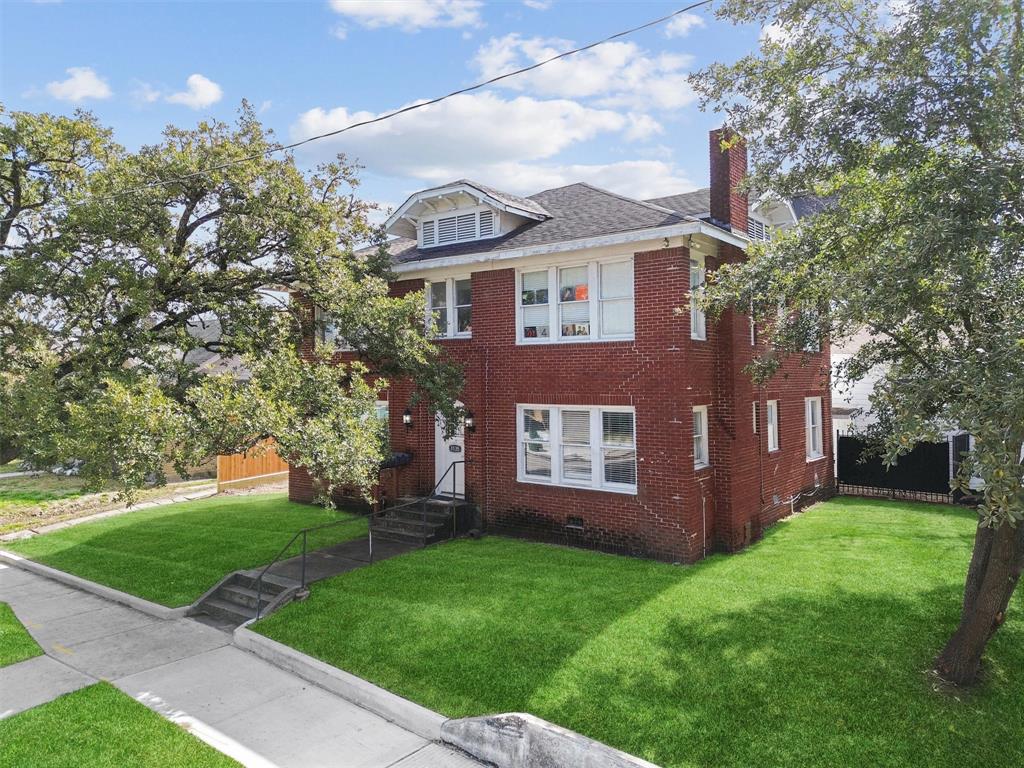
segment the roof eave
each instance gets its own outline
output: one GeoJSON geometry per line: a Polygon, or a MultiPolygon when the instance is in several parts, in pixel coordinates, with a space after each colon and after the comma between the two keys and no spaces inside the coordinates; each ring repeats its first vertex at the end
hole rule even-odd
{"type": "Polygon", "coordinates": [[[522,217],[540,221],[550,218],[550,216],[499,200],[484,190],[470,184],[461,183],[419,191],[410,196],[386,221],[384,227],[388,231],[403,218],[411,207],[422,199],[460,192],[465,192],[500,211],[512,213],[522,217]]]}
{"type": "Polygon", "coordinates": [[[435,268],[452,267],[522,258],[539,255],[562,253],[591,248],[683,235],[700,234],[745,250],[750,240],[701,221],[688,221],[677,224],[545,244],[515,248],[460,254],[455,256],[415,260],[394,265],[393,271],[400,274],[435,268]]]}

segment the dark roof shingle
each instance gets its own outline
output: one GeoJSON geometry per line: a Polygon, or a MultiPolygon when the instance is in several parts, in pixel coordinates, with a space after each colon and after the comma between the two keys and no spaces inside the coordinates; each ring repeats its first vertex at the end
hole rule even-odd
{"type": "MultiPolygon", "coordinates": [[[[420,250],[416,241],[408,238],[398,238],[390,242],[389,249],[396,263],[423,261],[469,253],[492,252],[563,242],[592,237],[679,224],[689,220],[689,216],[651,202],[631,199],[584,183],[577,183],[541,192],[525,199],[542,208],[551,218],[541,221],[530,221],[501,237],[430,248],[420,250]]],[[[490,194],[496,194],[474,182],[465,182],[482,188],[490,194]]]]}

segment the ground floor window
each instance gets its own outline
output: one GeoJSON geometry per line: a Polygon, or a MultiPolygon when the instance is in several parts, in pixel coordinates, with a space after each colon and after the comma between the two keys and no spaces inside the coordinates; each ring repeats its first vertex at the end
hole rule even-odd
{"type": "Polygon", "coordinates": [[[823,457],[823,441],[821,397],[805,398],[806,454],[808,461],[823,457]]]}
{"type": "Polygon", "coordinates": [[[518,477],[520,481],[625,492],[636,492],[637,483],[635,409],[623,407],[519,405],[517,409],[518,433],[518,477]]]}

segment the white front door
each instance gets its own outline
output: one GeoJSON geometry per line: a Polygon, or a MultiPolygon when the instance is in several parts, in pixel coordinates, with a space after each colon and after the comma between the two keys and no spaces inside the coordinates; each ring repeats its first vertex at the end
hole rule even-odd
{"type": "MultiPolygon", "coordinates": [[[[454,477],[454,495],[458,497],[465,497],[465,464],[461,463],[448,471],[453,462],[461,462],[465,460],[465,450],[464,431],[461,423],[458,430],[450,439],[446,439],[444,433],[445,419],[438,413],[435,417],[435,484],[444,479],[437,491],[437,495],[451,496],[453,492],[453,475],[454,477]]],[[[455,403],[461,407],[462,403],[455,403]]]]}

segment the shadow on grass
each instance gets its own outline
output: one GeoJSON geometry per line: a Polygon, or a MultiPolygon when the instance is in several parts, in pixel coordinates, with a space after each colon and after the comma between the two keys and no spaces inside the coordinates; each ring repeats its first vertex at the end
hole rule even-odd
{"type": "Polygon", "coordinates": [[[1024,720],[1024,627],[1019,620],[994,641],[987,657],[987,682],[961,699],[933,691],[926,671],[949,631],[955,626],[960,593],[949,586],[905,597],[864,594],[841,589],[818,595],[788,596],[758,601],[745,608],[690,617],[673,589],[638,609],[555,670],[536,670],[536,693],[527,701],[527,710],[664,766],[870,765],[903,766],[1020,766],[1024,761],[1021,724],[1024,720]]]}

